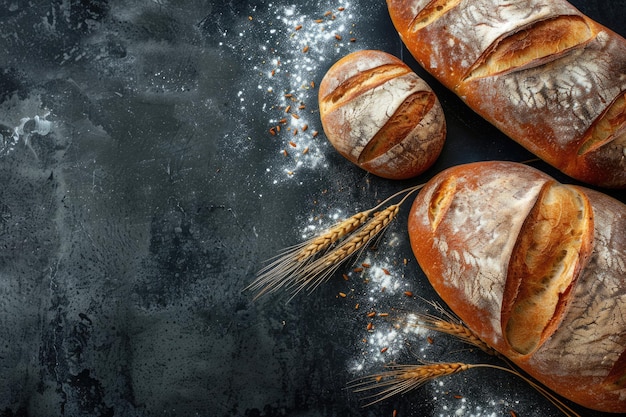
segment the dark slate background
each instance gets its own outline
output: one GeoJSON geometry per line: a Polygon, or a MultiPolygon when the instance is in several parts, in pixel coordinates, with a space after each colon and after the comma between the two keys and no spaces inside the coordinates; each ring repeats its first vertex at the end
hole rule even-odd
{"type": "MultiPolygon", "coordinates": [[[[411,393],[363,409],[363,396],[345,389],[347,382],[363,374],[381,371],[386,362],[412,363],[419,359],[494,361],[444,337],[408,332],[393,333],[393,321],[424,308],[424,302],[401,295],[407,289],[427,299],[436,299],[412,257],[405,232],[407,205],[375,251],[364,254],[380,274],[352,272],[349,265],[313,294],[301,294],[290,302],[280,295],[253,302],[251,295],[242,291],[267,259],[338,218],[375,205],[379,200],[407,186],[422,182],[449,165],[485,159],[529,160],[532,156],[496,131],[415,65],[395,34],[383,1],[310,1],[295,5],[281,1],[169,0],[5,0],[0,3],[0,301],[0,416],[392,416],[394,409],[401,416],[558,416],[560,412],[523,382],[497,371],[478,370],[429,384],[411,393]],[[315,90],[328,67],[343,55],[359,49],[381,49],[403,58],[436,89],[446,112],[449,132],[447,146],[435,167],[414,181],[392,182],[368,175],[339,157],[325,141],[318,118],[315,90]],[[303,118],[274,137],[268,131],[282,118],[292,92],[303,118]],[[368,309],[391,312],[392,320],[377,320],[379,341],[365,331],[368,309]],[[381,269],[392,269],[392,282],[381,279],[381,269]],[[376,353],[389,344],[387,356],[376,353]]],[[[572,2],[587,14],[622,34],[626,1],[577,1],[572,2]]],[[[535,166],[565,180],[549,167],[537,162],[535,166]]],[[[598,414],[580,409],[582,417],[598,414]]]]}

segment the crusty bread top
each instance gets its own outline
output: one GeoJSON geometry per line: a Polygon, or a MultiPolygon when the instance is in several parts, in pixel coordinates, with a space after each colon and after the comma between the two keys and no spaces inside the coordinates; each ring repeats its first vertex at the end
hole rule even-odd
{"type": "Polygon", "coordinates": [[[434,177],[417,195],[409,217],[409,234],[415,256],[432,285],[446,303],[478,336],[530,374],[559,393],[587,407],[606,411],[626,412],[626,287],[626,205],[601,193],[580,187],[563,185],[533,168],[516,163],[489,161],[452,167],[434,177]]]}
{"type": "Polygon", "coordinates": [[[322,80],[318,93],[321,112],[328,113],[359,96],[395,78],[403,76],[412,72],[410,68],[400,60],[392,55],[374,50],[364,50],[354,54],[347,55],[334,64],[322,80]]]}
{"type": "Polygon", "coordinates": [[[575,178],[589,183],[610,187],[626,187],[625,127],[626,113],[623,97],[626,86],[626,44],[602,32],[583,48],[563,55],[556,61],[504,73],[491,77],[481,77],[465,81],[457,87],[456,91],[472,109],[495,125],[507,135],[517,140],[537,156],[575,178]]]}
{"type": "Polygon", "coordinates": [[[491,0],[387,0],[390,15],[403,41],[418,62],[480,115],[540,158],[578,180],[605,187],[626,188],[626,104],[623,98],[626,93],[626,39],[587,17],[565,0],[517,0],[502,2],[491,0]]]}
{"type": "Polygon", "coordinates": [[[501,352],[509,349],[502,332],[501,315],[508,265],[524,221],[535,204],[543,186],[550,179],[547,175],[526,166],[501,162],[484,162],[450,168],[436,176],[419,193],[413,205],[409,219],[409,233],[416,258],[434,287],[454,312],[464,320],[472,317],[472,327],[482,339],[501,352]]]}
{"type": "Polygon", "coordinates": [[[346,55],[331,67],[320,84],[319,95],[320,114],[325,133],[339,153],[361,167],[386,178],[408,178],[416,175],[431,165],[440,153],[446,133],[443,111],[434,93],[427,83],[398,58],[381,51],[365,50],[346,55]]]}
{"type": "MultiPolygon", "coordinates": [[[[437,1],[413,0],[387,0],[388,8],[395,26],[403,40],[412,52],[416,52],[419,45],[419,53],[414,53],[416,59],[450,89],[454,90],[470,73],[472,69],[480,65],[502,40],[538,22],[545,21],[561,16],[575,16],[583,20],[584,16],[579,11],[569,4],[552,0],[537,0],[509,1],[499,5],[492,0],[459,0],[453,1],[441,0],[437,1]],[[426,16],[431,17],[424,23],[426,16]],[[416,50],[410,47],[416,45],[416,50]]],[[[509,55],[509,59],[515,59],[518,54],[509,55]]]]}

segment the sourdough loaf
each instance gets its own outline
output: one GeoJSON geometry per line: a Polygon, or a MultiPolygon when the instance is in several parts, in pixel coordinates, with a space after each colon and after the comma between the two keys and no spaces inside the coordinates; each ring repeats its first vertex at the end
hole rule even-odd
{"type": "Polygon", "coordinates": [[[409,219],[409,236],[414,254],[432,285],[449,307],[483,340],[554,391],[586,407],[609,412],[626,412],[626,316],[623,311],[626,300],[626,205],[604,194],[580,187],[561,184],[545,174],[525,165],[508,162],[480,162],[451,168],[437,175],[421,190],[412,207],[409,219]]]}
{"type": "Polygon", "coordinates": [[[325,135],[340,154],[358,166],[378,176],[393,179],[404,179],[413,177],[423,172],[433,164],[439,155],[444,144],[446,132],[445,118],[440,103],[430,87],[401,60],[385,52],[372,50],[362,50],[350,54],[337,61],[328,71],[320,84],[319,95],[320,115],[325,135]]]}
{"type": "Polygon", "coordinates": [[[620,188],[626,187],[626,40],[609,29],[590,19],[564,0],[517,0],[502,2],[490,0],[387,0],[390,16],[405,45],[418,62],[448,88],[455,92],[469,107],[540,158],[574,178],[598,186],[620,188]]]}

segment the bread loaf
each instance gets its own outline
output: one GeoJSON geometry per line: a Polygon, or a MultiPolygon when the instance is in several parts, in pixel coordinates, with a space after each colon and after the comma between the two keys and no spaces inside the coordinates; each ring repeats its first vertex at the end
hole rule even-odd
{"type": "Polygon", "coordinates": [[[320,84],[319,95],[320,115],[325,134],[339,153],[360,167],[378,176],[394,179],[404,179],[416,176],[432,165],[439,155],[445,140],[446,129],[443,111],[437,98],[429,86],[398,58],[380,51],[364,50],[349,54],[334,64],[328,71],[320,84]]]}
{"type": "Polygon", "coordinates": [[[460,97],[467,105],[510,137],[545,161],[572,177],[587,183],[605,187],[626,188],[626,40],[583,14],[564,0],[517,0],[502,2],[491,0],[386,0],[390,16],[405,45],[419,64],[460,97]]]}
{"type": "Polygon", "coordinates": [[[559,183],[545,174],[528,166],[509,162],[480,162],[451,168],[435,176],[420,192],[411,209],[408,225],[411,245],[418,262],[434,288],[451,309],[484,341],[555,392],[585,407],[608,412],[626,412],[626,286],[626,205],[599,192],[559,183]]]}

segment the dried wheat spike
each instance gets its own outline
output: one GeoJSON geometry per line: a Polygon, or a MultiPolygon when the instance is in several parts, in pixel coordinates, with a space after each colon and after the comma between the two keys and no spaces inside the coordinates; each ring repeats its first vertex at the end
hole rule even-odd
{"type": "Polygon", "coordinates": [[[361,378],[347,385],[355,392],[362,392],[375,390],[379,391],[365,398],[372,400],[364,406],[369,406],[397,395],[401,395],[419,387],[432,380],[477,368],[489,368],[505,372],[520,378],[536,390],[553,404],[567,417],[582,417],[549,390],[530,378],[525,376],[515,369],[491,364],[471,364],[455,362],[443,363],[429,363],[423,362],[418,365],[395,365],[388,367],[391,370],[361,378]]]}
{"type": "Polygon", "coordinates": [[[430,330],[436,331],[450,335],[466,343],[477,347],[492,356],[500,356],[500,354],[479,337],[460,320],[460,319],[437,303],[427,301],[427,303],[434,307],[436,311],[440,313],[441,317],[429,314],[416,314],[417,325],[430,330]]]}
{"type": "Polygon", "coordinates": [[[302,269],[300,278],[295,292],[296,293],[305,289],[312,291],[329,278],[346,260],[359,253],[388,227],[390,223],[396,216],[399,211],[400,203],[389,206],[381,211],[376,213],[371,219],[352,234],[346,237],[343,241],[320,257],[302,269]]]}
{"type": "Polygon", "coordinates": [[[330,266],[342,261],[363,248],[385,229],[395,217],[399,210],[399,204],[395,204],[388,207],[384,210],[375,214],[373,218],[364,225],[356,234],[345,241],[334,250],[328,253],[328,255],[320,259],[320,263],[324,265],[330,266]]]}
{"type": "Polygon", "coordinates": [[[387,399],[393,396],[404,394],[421,386],[429,381],[446,376],[456,374],[481,365],[476,365],[454,362],[448,363],[425,363],[418,365],[398,365],[390,366],[388,371],[383,372],[365,377],[359,380],[354,381],[347,386],[355,392],[362,392],[376,390],[377,392],[367,397],[371,401],[364,406],[368,406],[387,399]]]}
{"type": "Polygon", "coordinates": [[[334,243],[348,235],[362,225],[369,217],[372,210],[370,209],[356,214],[330,228],[322,234],[308,241],[304,247],[297,253],[295,261],[302,262],[320,253],[328,248],[334,243]]]}
{"type": "Polygon", "coordinates": [[[297,284],[309,264],[333,245],[360,227],[369,217],[373,209],[369,209],[358,213],[334,225],[321,234],[286,250],[280,254],[270,263],[258,272],[257,277],[244,291],[251,290],[256,292],[255,299],[267,293],[271,293],[283,288],[288,288],[297,284]]]}
{"type": "Polygon", "coordinates": [[[320,235],[285,250],[259,271],[255,280],[243,290],[256,291],[255,300],[265,293],[270,293],[283,289],[292,289],[292,297],[304,289],[313,290],[331,276],[342,263],[356,253],[360,253],[375,237],[380,235],[398,213],[399,208],[412,193],[422,188],[423,184],[405,189],[391,196],[375,207],[358,213],[328,229],[320,235]],[[387,207],[370,218],[371,214],[395,198],[402,195],[400,202],[387,207]]]}
{"type": "Polygon", "coordinates": [[[567,417],[582,417],[547,388],[508,365],[509,367],[483,363],[471,364],[456,362],[448,362],[436,363],[422,362],[417,365],[390,365],[388,371],[363,377],[348,384],[348,388],[355,392],[378,391],[365,398],[372,400],[364,406],[369,406],[397,395],[402,395],[432,380],[477,368],[488,368],[505,372],[520,378],[546,398],[567,417]]]}

